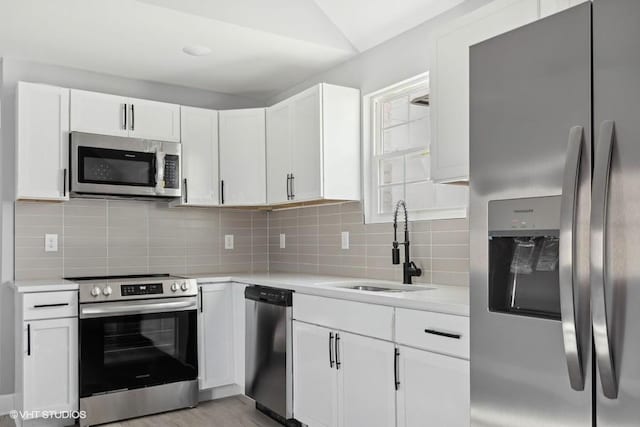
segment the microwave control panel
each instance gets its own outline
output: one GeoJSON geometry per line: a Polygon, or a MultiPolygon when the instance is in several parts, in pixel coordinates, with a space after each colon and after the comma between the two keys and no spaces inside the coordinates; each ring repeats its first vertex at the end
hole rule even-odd
{"type": "Polygon", "coordinates": [[[180,175],[179,164],[179,156],[175,155],[165,155],[165,169],[164,174],[165,188],[171,188],[175,189],[179,188],[180,175]]]}

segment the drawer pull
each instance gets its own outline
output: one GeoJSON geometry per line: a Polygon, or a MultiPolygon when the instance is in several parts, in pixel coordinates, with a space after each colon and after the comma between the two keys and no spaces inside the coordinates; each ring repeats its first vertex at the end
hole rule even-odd
{"type": "Polygon", "coordinates": [[[435,330],[431,329],[425,329],[424,332],[430,334],[449,338],[456,339],[460,339],[461,335],[459,334],[449,333],[435,330]]]}
{"type": "Polygon", "coordinates": [[[60,307],[67,306],[70,304],[68,303],[56,303],[54,304],[37,304],[32,307],[35,308],[43,308],[60,307]]]}

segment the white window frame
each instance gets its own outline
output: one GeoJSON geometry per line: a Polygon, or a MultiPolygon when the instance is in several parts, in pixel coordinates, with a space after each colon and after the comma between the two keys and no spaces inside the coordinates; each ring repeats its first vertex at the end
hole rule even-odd
{"type": "MultiPolygon", "coordinates": [[[[375,157],[376,146],[379,142],[378,119],[374,116],[376,112],[376,104],[382,98],[387,97],[396,93],[400,94],[422,86],[429,85],[429,72],[426,72],[381,89],[363,96],[363,113],[362,117],[363,141],[363,186],[365,223],[387,223],[393,220],[391,213],[385,214],[378,213],[378,204],[379,200],[377,176],[377,165],[375,157]]],[[[466,207],[456,208],[435,208],[410,211],[409,216],[411,220],[427,220],[465,218],[468,214],[468,202],[466,207]]]]}

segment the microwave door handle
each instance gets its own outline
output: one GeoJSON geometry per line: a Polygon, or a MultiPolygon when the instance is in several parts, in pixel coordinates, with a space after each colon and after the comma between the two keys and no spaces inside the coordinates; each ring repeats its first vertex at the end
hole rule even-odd
{"type": "Polygon", "coordinates": [[[161,151],[156,151],[156,170],[155,185],[155,189],[156,193],[160,194],[164,193],[164,188],[165,184],[164,180],[165,172],[165,153],[161,151]]]}
{"type": "Polygon", "coordinates": [[[607,237],[606,232],[609,184],[612,153],[614,142],[614,121],[607,120],[602,122],[600,126],[594,165],[593,196],[591,215],[591,280],[593,335],[596,354],[596,359],[604,395],[610,399],[616,399],[618,394],[618,383],[614,364],[613,349],[607,316],[606,297],[606,291],[608,284],[606,269],[606,261],[607,257],[606,248],[607,237]]]}
{"type": "MultiPolygon", "coordinates": [[[[580,173],[580,165],[583,152],[583,129],[580,125],[570,128],[563,181],[560,218],[559,261],[560,299],[563,339],[569,378],[572,389],[580,391],[584,389],[585,384],[580,337],[580,327],[586,327],[577,323],[584,317],[576,314],[575,293],[577,288],[576,271],[576,210],[580,173]]],[[[584,309],[588,307],[578,307],[584,309]]]]}

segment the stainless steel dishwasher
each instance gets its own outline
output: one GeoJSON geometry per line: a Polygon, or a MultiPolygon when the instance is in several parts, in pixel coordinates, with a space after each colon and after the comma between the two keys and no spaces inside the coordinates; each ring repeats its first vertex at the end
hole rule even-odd
{"type": "Polygon", "coordinates": [[[256,401],[256,408],[285,425],[299,425],[293,418],[293,389],[292,348],[292,291],[260,286],[250,286],[245,289],[246,313],[245,394],[256,401]]]}

